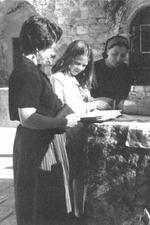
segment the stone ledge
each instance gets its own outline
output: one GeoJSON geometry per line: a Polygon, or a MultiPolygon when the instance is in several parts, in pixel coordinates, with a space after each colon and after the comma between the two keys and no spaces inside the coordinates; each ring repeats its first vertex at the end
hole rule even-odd
{"type": "Polygon", "coordinates": [[[95,123],[90,126],[88,130],[89,134],[85,148],[87,155],[87,162],[85,174],[87,177],[88,188],[85,206],[85,213],[87,217],[87,225],[126,225],[132,225],[145,224],[140,221],[144,214],[145,207],[150,212],[150,203],[149,192],[150,184],[149,180],[150,172],[150,153],[149,149],[139,148],[130,148],[125,145],[128,127],[126,126],[111,123],[101,124],[95,123]]]}

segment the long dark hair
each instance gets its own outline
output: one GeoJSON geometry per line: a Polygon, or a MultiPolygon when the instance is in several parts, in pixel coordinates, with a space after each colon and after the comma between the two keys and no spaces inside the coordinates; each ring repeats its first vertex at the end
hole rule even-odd
{"type": "Polygon", "coordinates": [[[80,74],[76,76],[76,78],[82,87],[88,86],[86,87],[91,88],[92,83],[93,79],[94,68],[93,55],[92,50],[88,44],[85,41],[81,40],[75,40],[70,44],[64,53],[63,56],[58,59],[55,64],[52,68],[52,73],[61,72],[63,72],[64,73],[69,71],[69,65],[71,65],[76,57],[86,55],[88,58],[88,64],[85,69],[85,70],[80,73],[80,74]]]}

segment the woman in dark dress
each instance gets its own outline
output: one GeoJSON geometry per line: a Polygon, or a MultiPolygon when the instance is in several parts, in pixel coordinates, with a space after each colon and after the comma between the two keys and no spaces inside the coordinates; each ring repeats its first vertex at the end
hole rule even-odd
{"type": "Polygon", "coordinates": [[[105,47],[105,49],[103,55],[103,59],[101,59],[95,62],[95,72],[98,85],[98,86],[91,91],[92,96],[95,97],[104,97],[109,100],[110,99],[112,99],[116,105],[122,100],[126,99],[130,90],[131,81],[132,75],[130,67],[125,62],[127,59],[128,52],[129,50],[129,46],[128,39],[122,36],[116,35],[118,36],[114,36],[107,40],[105,47]]]}
{"type": "MultiPolygon", "coordinates": [[[[62,31],[58,26],[48,20],[37,15],[31,17],[25,21],[22,27],[20,35],[20,39],[22,54],[20,61],[12,73],[9,80],[9,105],[10,119],[20,121],[20,124],[17,129],[14,145],[14,178],[15,198],[15,202],[17,222],[18,225],[36,225],[40,224],[38,212],[40,204],[39,195],[39,191],[41,183],[39,174],[41,162],[47,150],[50,143],[53,139],[54,134],[65,130],[66,127],[71,127],[77,124],[78,118],[75,114],[71,114],[63,118],[57,117],[57,113],[62,109],[62,104],[58,97],[53,93],[51,85],[46,75],[39,70],[38,65],[40,63],[47,63],[51,64],[53,58],[55,54],[54,50],[55,44],[61,37],[62,31]]],[[[42,178],[43,186],[45,185],[44,180],[42,178]]]]}

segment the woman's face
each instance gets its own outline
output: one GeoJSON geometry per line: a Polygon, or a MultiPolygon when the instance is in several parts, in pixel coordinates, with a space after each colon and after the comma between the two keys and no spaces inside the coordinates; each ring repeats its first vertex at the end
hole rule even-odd
{"type": "Polygon", "coordinates": [[[70,72],[72,76],[76,76],[77,75],[81,72],[85,70],[85,69],[88,64],[88,57],[86,56],[79,56],[75,58],[72,63],[69,67],[70,72]]]}
{"type": "Polygon", "coordinates": [[[125,46],[115,46],[113,47],[107,51],[107,55],[106,62],[108,66],[112,67],[116,67],[125,62],[127,56],[128,50],[125,46]]]}
{"type": "Polygon", "coordinates": [[[51,66],[53,62],[53,60],[55,57],[55,49],[56,45],[55,42],[52,46],[43,50],[40,50],[37,54],[37,60],[38,64],[44,65],[48,65],[51,66]]]}

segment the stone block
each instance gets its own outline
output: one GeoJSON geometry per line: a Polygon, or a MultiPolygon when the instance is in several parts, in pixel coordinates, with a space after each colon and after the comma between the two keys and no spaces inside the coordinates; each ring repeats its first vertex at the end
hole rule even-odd
{"type": "Polygon", "coordinates": [[[62,11],[62,18],[65,17],[70,17],[70,13],[71,15],[69,8],[64,8],[62,11]]]}
{"type": "Polygon", "coordinates": [[[148,91],[146,91],[145,95],[146,97],[150,97],[150,92],[148,91]]]}
{"type": "Polygon", "coordinates": [[[135,91],[135,86],[132,85],[130,91],[133,92],[135,91]]]}
{"type": "Polygon", "coordinates": [[[83,25],[81,26],[77,26],[77,29],[76,30],[78,35],[87,34],[88,34],[88,26],[87,25],[83,25]]]}
{"type": "Polygon", "coordinates": [[[81,18],[84,19],[88,19],[89,15],[88,9],[81,9],[81,18]]]}
{"type": "Polygon", "coordinates": [[[123,107],[123,112],[129,114],[127,113],[132,114],[136,114],[136,113],[138,110],[137,102],[135,101],[129,100],[125,100],[123,107]]]}
{"type": "Polygon", "coordinates": [[[145,86],[145,91],[150,93],[150,86],[145,86]]]}
{"type": "Polygon", "coordinates": [[[134,91],[136,92],[140,92],[141,93],[145,91],[145,86],[134,86],[134,91]]]}

